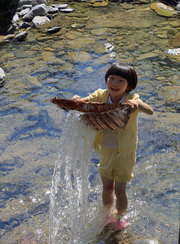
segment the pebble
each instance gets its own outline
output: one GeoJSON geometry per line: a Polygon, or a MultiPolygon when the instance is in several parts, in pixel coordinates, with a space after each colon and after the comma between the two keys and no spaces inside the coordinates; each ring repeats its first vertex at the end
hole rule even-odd
{"type": "Polygon", "coordinates": [[[60,9],[60,12],[66,13],[70,13],[74,11],[75,10],[71,8],[68,8],[64,9],[60,9]]]}
{"type": "Polygon", "coordinates": [[[61,29],[61,27],[53,27],[49,29],[48,28],[47,33],[52,34],[59,32],[61,29]]]}

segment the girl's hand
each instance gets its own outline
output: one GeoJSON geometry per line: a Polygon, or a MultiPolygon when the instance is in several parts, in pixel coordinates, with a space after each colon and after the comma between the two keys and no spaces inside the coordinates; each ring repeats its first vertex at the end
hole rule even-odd
{"type": "Polygon", "coordinates": [[[80,96],[76,95],[74,95],[71,99],[74,101],[80,101],[80,96]]]}
{"type": "Polygon", "coordinates": [[[130,105],[132,109],[131,113],[132,113],[138,109],[139,105],[138,101],[136,100],[128,100],[127,103],[130,104],[130,105]]]}
{"type": "Polygon", "coordinates": [[[131,105],[132,111],[132,113],[138,109],[139,109],[143,112],[147,114],[151,115],[153,114],[153,110],[148,104],[141,102],[143,101],[137,100],[128,100],[127,103],[131,105]]]}

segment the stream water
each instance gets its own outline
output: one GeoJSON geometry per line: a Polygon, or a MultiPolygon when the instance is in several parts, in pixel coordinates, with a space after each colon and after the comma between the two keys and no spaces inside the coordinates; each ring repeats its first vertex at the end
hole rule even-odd
{"type": "Polygon", "coordinates": [[[133,180],[127,186],[129,205],[127,214],[130,225],[126,233],[118,238],[124,243],[156,243],[177,244],[179,229],[179,180],[180,176],[179,151],[179,61],[178,56],[168,54],[167,50],[174,48],[175,38],[179,30],[178,17],[166,18],[158,15],[149,8],[149,4],[126,4],[114,3],[102,8],[91,8],[88,2],[69,2],[69,7],[73,7],[75,11],[69,14],[59,14],[49,25],[62,27],[61,31],[51,36],[46,33],[47,26],[37,29],[28,30],[28,39],[22,43],[0,43],[0,65],[6,73],[6,83],[0,89],[0,226],[0,243],[32,243],[36,241],[40,243],[87,243],[91,241],[95,243],[105,240],[105,236],[95,242],[96,234],[100,229],[101,201],[101,185],[97,168],[98,162],[98,156],[91,153],[94,132],[77,121],[76,115],[59,110],[56,106],[50,103],[50,99],[54,96],[69,98],[76,93],[83,97],[100,87],[105,89],[104,74],[111,63],[117,60],[128,62],[134,66],[138,74],[139,82],[136,91],[140,96],[142,100],[150,104],[154,109],[154,116],[148,116],[141,114],[139,118],[139,143],[133,180]],[[78,136],[85,139],[79,141],[78,136]]]}

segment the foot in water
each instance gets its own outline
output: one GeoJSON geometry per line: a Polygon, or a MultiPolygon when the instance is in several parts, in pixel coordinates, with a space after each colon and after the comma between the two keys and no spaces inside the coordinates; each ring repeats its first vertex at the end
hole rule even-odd
{"type": "Polygon", "coordinates": [[[105,219],[104,228],[105,229],[106,229],[113,226],[114,225],[116,221],[115,217],[111,215],[107,215],[105,219]]]}
{"type": "Polygon", "coordinates": [[[117,231],[121,231],[126,228],[127,228],[128,224],[127,222],[127,218],[125,217],[120,218],[122,219],[118,219],[114,222],[116,223],[113,223],[113,227],[112,225],[114,231],[117,232],[117,231]]]}

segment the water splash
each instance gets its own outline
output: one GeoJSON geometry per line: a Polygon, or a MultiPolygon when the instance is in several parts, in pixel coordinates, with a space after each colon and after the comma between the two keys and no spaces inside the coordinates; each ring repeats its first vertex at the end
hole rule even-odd
{"type": "MultiPolygon", "coordinates": [[[[55,164],[54,174],[52,180],[52,185],[50,199],[50,224],[49,229],[50,235],[49,239],[51,244],[64,243],[85,243],[84,241],[88,239],[89,224],[90,226],[89,220],[91,220],[95,217],[94,213],[98,213],[95,210],[97,202],[92,204],[88,199],[91,193],[91,187],[89,179],[89,164],[93,148],[93,144],[96,133],[96,131],[90,127],[88,127],[81,122],[77,112],[70,112],[67,117],[64,124],[65,125],[60,139],[60,150],[58,158],[55,164]]],[[[100,190],[94,189],[98,192],[100,190]]]]}

